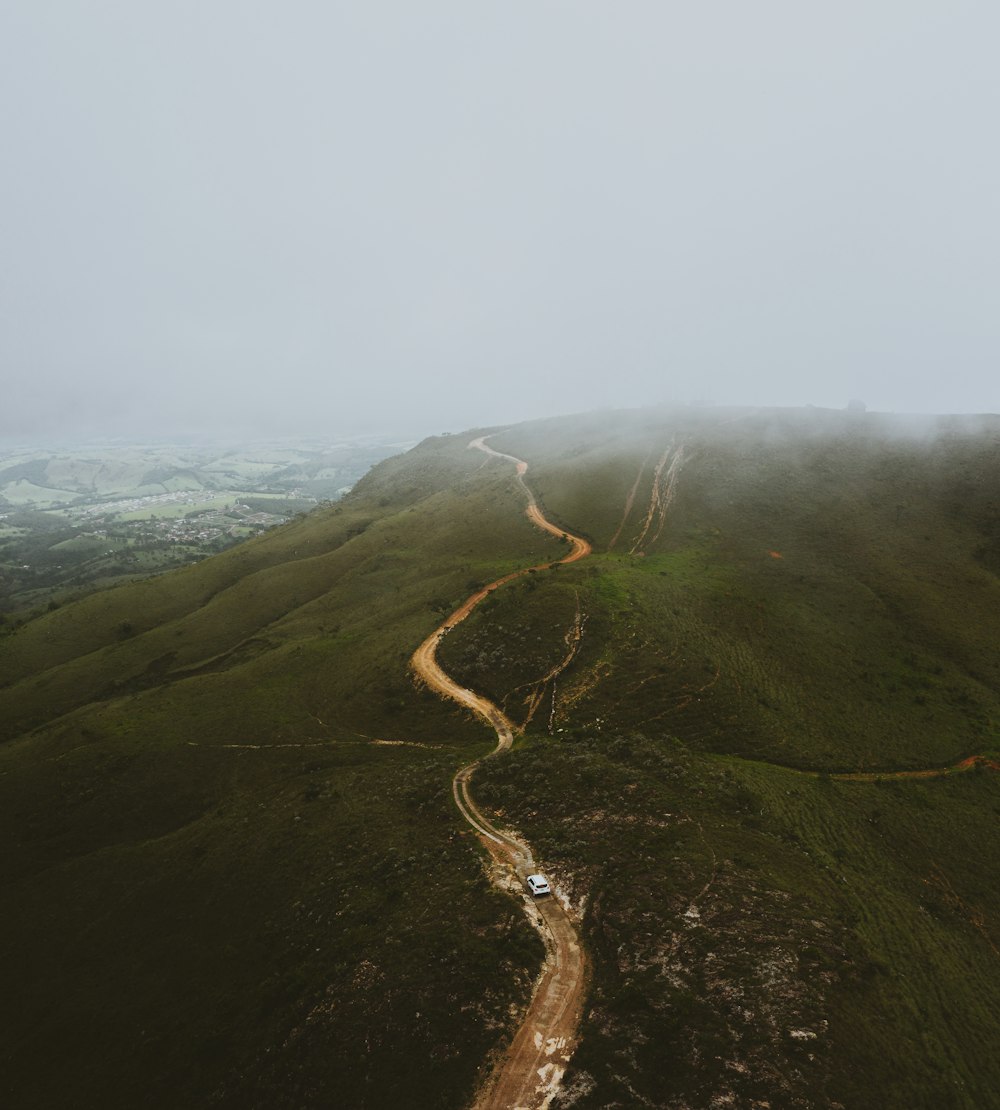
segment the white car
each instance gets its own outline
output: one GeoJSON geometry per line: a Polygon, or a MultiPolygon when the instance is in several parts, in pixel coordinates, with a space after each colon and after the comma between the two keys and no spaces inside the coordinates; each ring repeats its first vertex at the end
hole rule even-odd
{"type": "Polygon", "coordinates": [[[550,887],[545,877],[539,874],[527,876],[526,881],[527,886],[531,894],[536,897],[543,895],[547,895],[551,893],[550,887]]]}

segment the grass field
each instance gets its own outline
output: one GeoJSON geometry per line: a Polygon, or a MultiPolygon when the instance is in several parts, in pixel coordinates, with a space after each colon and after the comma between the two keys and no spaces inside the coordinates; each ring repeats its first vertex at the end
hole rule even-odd
{"type": "MultiPolygon", "coordinates": [[[[935,779],[850,783],[838,771],[938,768],[977,753],[1000,753],[998,422],[930,420],[917,427],[871,414],[689,410],[570,418],[504,429],[490,443],[523,458],[547,512],[596,544],[585,561],[528,575],[491,595],[441,646],[448,672],[495,699],[525,731],[514,752],[477,772],[476,797],[530,840],[538,859],[580,908],[594,976],[579,1049],[560,1104],[578,1106],[993,1107],[1000,1080],[989,1046],[1000,1036],[1000,885],[994,849],[1000,778],[987,768],[935,779]]],[[[486,729],[412,683],[407,664],[414,647],[472,591],[510,570],[553,559],[561,545],[528,525],[508,467],[465,449],[473,434],[433,439],[375,468],[345,500],[176,573],[92,594],[0,635],[0,822],[3,950],[18,954],[3,1016],[1,1095],[9,1106],[466,1106],[489,1051],[503,1043],[540,961],[539,944],[516,905],[495,892],[450,798],[450,774],[493,743],[486,729]]]]}

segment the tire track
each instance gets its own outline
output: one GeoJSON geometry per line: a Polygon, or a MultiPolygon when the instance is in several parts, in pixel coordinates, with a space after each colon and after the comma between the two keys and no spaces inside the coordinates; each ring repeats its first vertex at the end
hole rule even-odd
{"type": "Polygon", "coordinates": [[[668,445],[654,470],[649,507],[640,532],[636,537],[630,550],[630,554],[642,553],[645,545],[656,543],[662,531],[665,523],[667,511],[674,498],[678,476],[684,461],[684,446],[682,444],[675,449],[668,445]],[[657,522],[655,534],[646,542],[655,518],[657,522]]]}
{"type": "MultiPolygon", "coordinates": [[[[576,655],[581,645],[586,617],[582,614],[578,592],[574,619],[564,637],[564,642],[567,646],[567,652],[563,659],[552,668],[540,679],[524,685],[533,689],[528,702],[528,710],[521,728],[526,728],[534,716],[543,699],[546,687],[552,682],[553,713],[555,704],[555,681],[570,664],[576,655]]],[[[552,732],[551,721],[548,732],[552,732]]],[[[525,686],[516,688],[512,693],[525,686]]]]}
{"type": "Polygon", "coordinates": [[[649,460],[650,454],[648,452],[640,467],[633,484],[626,498],[623,514],[620,523],[609,544],[607,549],[610,553],[619,538],[632,509],[639,484],[649,460]]]}

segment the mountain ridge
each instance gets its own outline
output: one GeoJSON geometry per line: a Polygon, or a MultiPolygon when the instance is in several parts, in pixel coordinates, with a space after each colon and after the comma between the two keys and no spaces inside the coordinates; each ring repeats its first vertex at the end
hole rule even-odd
{"type": "Polygon", "coordinates": [[[905,1106],[989,1106],[995,1067],[972,1049],[998,1032],[982,1002],[1000,933],[995,866],[984,858],[1000,801],[990,767],[925,782],[840,782],[840,771],[914,770],[997,753],[1000,692],[995,654],[1000,580],[989,562],[999,527],[1000,419],[754,409],[605,412],[432,438],[373,468],[343,500],[187,569],[69,603],[0,638],[0,828],[7,846],[1,881],[21,913],[4,925],[4,943],[24,955],[17,997],[41,994],[24,1021],[7,1014],[9,1098],[68,1106],[69,1088],[36,1064],[54,1051],[87,1097],[113,1107],[157,1087],[151,1105],[394,1105],[417,1085],[427,1106],[465,1105],[526,1000],[540,951],[515,903],[492,891],[449,799],[450,774],[490,746],[483,727],[412,683],[407,662],[415,646],[473,591],[509,572],[558,558],[562,544],[528,524],[514,482],[467,448],[476,435],[530,463],[531,483],[547,513],[596,546],[585,562],[529,574],[492,595],[441,644],[442,665],[463,684],[493,699],[525,732],[513,751],[476,774],[476,799],[530,838],[563,894],[579,907],[595,973],[579,1049],[555,1104],[598,1107],[640,1095],[660,1106],[705,1105],[718,1098],[800,1105],[905,1106]],[[69,899],[80,928],[56,970],[44,970],[69,899]],[[74,1047],[64,1030],[90,1001],[106,1018],[74,1047]],[[173,990],[169,1013],[201,1015],[186,1033],[156,1015],[173,990]],[[208,971],[192,946],[206,955],[253,953],[241,971],[229,955],[208,971]],[[156,1029],[157,1055],[138,1046],[131,1026],[156,1029]],[[88,953],[93,920],[107,933],[107,946],[88,953]],[[133,1060],[105,1049],[112,1035],[133,1048],[133,1060]],[[266,954],[252,925],[268,919],[266,954]],[[388,992],[368,1013],[373,983],[388,992]]]}

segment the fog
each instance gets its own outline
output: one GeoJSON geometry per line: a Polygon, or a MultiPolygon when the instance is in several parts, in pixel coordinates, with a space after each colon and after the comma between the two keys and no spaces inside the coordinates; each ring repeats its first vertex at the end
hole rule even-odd
{"type": "Polygon", "coordinates": [[[920,412],[997,412],[1000,272],[998,119],[1000,9],[988,2],[711,2],[378,3],[124,2],[36,0],[5,5],[0,41],[3,122],[0,435],[167,435],[201,429],[282,435],[323,430],[431,432],[611,406],[693,402],[841,406],[858,397],[872,409],[920,412]]]}

